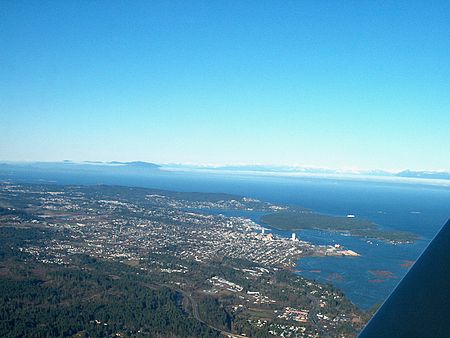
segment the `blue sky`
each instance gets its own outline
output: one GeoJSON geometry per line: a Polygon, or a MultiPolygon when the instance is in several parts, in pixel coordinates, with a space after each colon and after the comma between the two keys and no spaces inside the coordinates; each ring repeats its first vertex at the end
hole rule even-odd
{"type": "Polygon", "coordinates": [[[7,1],[0,3],[0,160],[139,160],[157,162],[236,164],[295,164],[337,168],[386,169],[450,169],[450,1],[126,1],[7,1]]]}

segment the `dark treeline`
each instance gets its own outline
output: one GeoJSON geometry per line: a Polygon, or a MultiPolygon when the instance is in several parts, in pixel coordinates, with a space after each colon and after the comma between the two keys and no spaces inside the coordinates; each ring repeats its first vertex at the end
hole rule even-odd
{"type": "Polygon", "coordinates": [[[218,299],[210,296],[206,296],[198,303],[199,313],[200,317],[207,322],[215,327],[225,330],[229,331],[231,328],[231,318],[224,308],[219,302],[218,299]]]}
{"type": "Polygon", "coordinates": [[[63,268],[53,267],[47,270],[45,265],[35,263],[24,266],[20,262],[8,260],[3,266],[10,275],[0,278],[0,337],[64,337],[76,335],[83,337],[104,337],[118,334],[122,336],[181,337],[215,337],[219,334],[188,315],[181,306],[182,296],[177,292],[164,287],[155,289],[143,286],[138,280],[106,275],[100,261],[91,264],[97,264],[100,269],[63,268]]]}

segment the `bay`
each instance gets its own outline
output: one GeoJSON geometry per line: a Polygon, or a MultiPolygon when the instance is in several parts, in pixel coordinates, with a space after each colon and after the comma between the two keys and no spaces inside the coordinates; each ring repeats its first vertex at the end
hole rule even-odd
{"type": "MultiPolygon", "coordinates": [[[[450,187],[432,185],[336,179],[293,177],[278,177],[235,174],[203,174],[188,172],[171,172],[157,171],[147,176],[120,176],[86,173],[80,174],[30,171],[26,173],[0,173],[0,179],[21,182],[72,184],[111,184],[157,188],[180,191],[221,192],[241,195],[274,203],[296,205],[308,208],[320,213],[338,216],[353,214],[357,217],[370,219],[384,229],[410,231],[419,235],[420,239],[412,244],[394,244],[336,233],[316,230],[304,230],[296,233],[299,238],[317,244],[339,244],[359,253],[361,257],[311,257],[299,259],[297,266],[298,273],[306,277],[337,286],[357,305],[364,310],[383,302],[405,274],[413,263],[450,216],[450,187]]],[[[248,217],[260,223],[260,213],[237,212],[228,215],[248,217]]],[[[280,236],[291,237],[290,232],[271,229],[280,236]]]]}

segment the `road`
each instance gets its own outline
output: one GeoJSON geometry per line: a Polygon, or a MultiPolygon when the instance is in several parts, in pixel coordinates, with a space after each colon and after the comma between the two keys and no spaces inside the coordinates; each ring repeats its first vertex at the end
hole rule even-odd
{"type": "Polygon", "coordinates": [[[189,300],[190,303],[192,308],[192,313],[195,319],[203,323],[212,329],[217,331],[221,333],[223,335],[227,337],[236,338],[249,338],[246,336],[244,336],[225,331],[216,327],[213,326],[202,320],[199,314],[198,309],[198,305],[196,301],[192,297],[192,296],[185,291],[180,289],[173,289],[180,293],[189,300]]]}
{"type": "Polygon", "coordinates": [[[194,298],[192,298],[191,294],[183,290],[178,288],[174,288],[173,285],[166,284],[158,285],[154,285],[147,283],[142,285],[144,286],[151,289],[155,289],[159,288],[163,286],[167,287],[182,294],[183,296],[187,298],[191,305],[192,310],[192,314],[196,320],[206,325],[212,329],[227,337],[234,338],[249,338],[249,337],[225,331],[219,328],[213,326],[202,320],[199,314],[198,307],[198,305],[194,298]]]}

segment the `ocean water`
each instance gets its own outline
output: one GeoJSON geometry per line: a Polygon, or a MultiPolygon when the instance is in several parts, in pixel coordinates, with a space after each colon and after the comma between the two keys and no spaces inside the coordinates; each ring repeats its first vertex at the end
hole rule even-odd
{"type": "MultiPolygon", "coordinates": [[[[303,206],[324,214],[343,216],[351,214],[374,221],[382,228],[415,232],[421,239],[413,244],[392,244],[334,233],[312,230],[297,232],[299,238],[317,244],[340,244],[361,254],[361,257],[312,257],[300,259],[297,267],[298,273],[306,277],[337,286],[359,307],[366,309],[383,302],[405,274],[413,263],[450,216],[450,188],[420,184],[390,183],[311,178],[274,177],[188,173],[184,172],[156,172],[148,176],[114,176],[110,175],[38,172],[31,171],[26,173],[0,173],[0,179],[27,182],[51,182],[63,184],[112,184],[147,187],[183,191],[220,192],[236,194],[256,198],[270,202],[303,206]]],[[[260,213],[245,213],[241,214],[259,222],[260,213]]],[[[291,233],[272,229],[278,235],[290,237],[291,233]]]]}

